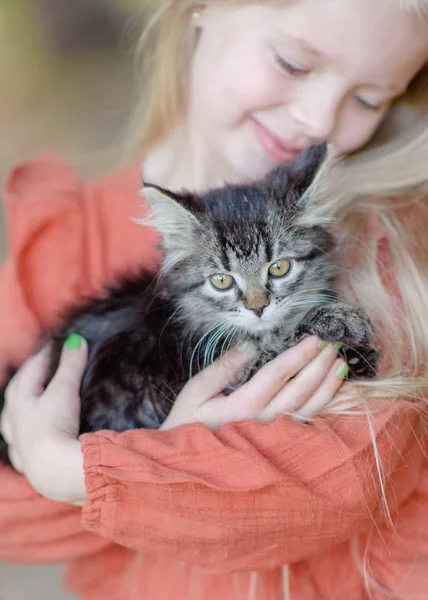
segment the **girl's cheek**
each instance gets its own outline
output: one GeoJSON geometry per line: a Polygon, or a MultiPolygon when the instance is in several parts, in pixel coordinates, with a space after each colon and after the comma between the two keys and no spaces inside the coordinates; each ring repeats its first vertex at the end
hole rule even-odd
{"type": "Polygon", "coordinates": [[[351,110],[346,114],[342,114],[337,130],[330,140],[335,148],[338,155],[344,155],[360,149],[367,143],[374,134],[381,123],[383,119],[383,115],[375,115],[371,118],[367,115],[356,113],[351,114],[351,110]]]}
{"type": "Polygon", "coordinates": [[[261,64],[252,64],[246,69],[242,69],[237,72],[231,70],[227,87],[228,92],[224,96],[224,101],[233,103],[240,108],[241,115],[248,114],[273,108],[285,102],[286,91],[283,80],[279,80],[275,73],[271,73],[267,67],[261,64]]]}

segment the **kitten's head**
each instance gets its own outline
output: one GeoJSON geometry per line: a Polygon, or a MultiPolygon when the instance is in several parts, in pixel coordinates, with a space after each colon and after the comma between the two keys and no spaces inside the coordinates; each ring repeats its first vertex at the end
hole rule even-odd
{"type": "Polygon", "coordinates": [[[164,251],[163,268],[164,276],[180,307],[180,316],[197,328],[214,326],[223,323],[230,328],[236,327],[243,335],[258,336],[267,331],[296,325],[296,316],[302,316],[314,305],[318,304],[330,285],[333,275],[332,259],[329,255],[332,245],[331,236],[311,218],[313,208],[308,190],[325,155],[325,144],[308,149],[290,165],[279,167],[264,180],[251,185],[229,186],[211,191],[201,197],[188,193],[176,194],[148,184],[143,191],[151,206],[151,223],[160,231],[164,251]]]}

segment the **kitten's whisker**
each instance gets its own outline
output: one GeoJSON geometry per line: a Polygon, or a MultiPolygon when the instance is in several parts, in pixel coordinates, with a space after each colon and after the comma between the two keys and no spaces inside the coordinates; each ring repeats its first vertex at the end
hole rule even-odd
{"type": "Polygon", "coordinates": [[[219,358],[222,358],[224,351],[225,346],[227,343],[230,339],[227,349],[229,349],[232,342],[239,328],[231,322],[226,322],[226,335],[223,341],[223,343],[220,351],[219,358]]]}
{"type": "Polygon", "coordinates": [[[312,246],[318,250],[322,253],[327,256],[333,261],[334,261],[334,257],[329,253],[324,250],[312,242],[311,241],[312,246]]]}
{"type": "Polygon", "coordinates": [[[331,296],[327,293],[310,294],[308,293],[298,293],[290,296],[290,298],[294,299],[311,298],[323,298],[327,299],[330,301],[337,299],[335,297],[331,296]]]}
{"type": "Polygon", "coordinates": [[[307,297],[309,298],[297,299],[298,300],[291,299],[288,306],[293,309],[307,307],[312,307],[319,306],[325,304],[329,304],[328,300],[324,297],[307,297]]]}
{"type": "MultiPolygon", "coordinates": [[[[346,303],[348,300],[345,295],[337,290],[330,288],[322,287],[324,288],[308,288],[302,292],[303,294],[309,292],[321,292],[327,294],[331,299],[332,300],[340,300],[346,303]]],[[[298,291],[296,295],[300,295],[298,291]]]]}
{"type": "Polygon", "coordinates": [[[225,345],[226,347],[226,352],[228,351],[233,341],[234,337],[238,330],[238,326],[231,326],[231,328],[222,345],[220,353],[220,357],[221,359],[223,355],[225,350],[225,345]]]}
{"type": "MultiPolygon", "coordinates": [[[[197,344],[196,344],[191,356],[190,363],[189,373],[189,377],[190,379],[193,375],[193,363],[195,356],[199,349],[205,338],[210,335],[213,331],[222,326],[224,324],[222,322],[218,323],[217,323],[206,332],[200,339],[197,344]]],[[[198,362],[198,369],[199,367],[199,360],[198,362]]]]}
{"type": "Polygon", "coordinates": [[[215,345],[217,338],[222,336],[224,329],[224,321],[221,321],[220,328],[215,331],[214,332],[209,339],[204,351],[204,355],[203,368],[204,370],[210,363],[210,355],[213,344],[215,345]]]}
{"type": "MultiPolygon", "coordinates": [[[[214,343],[217,337],[222,335],[227,325],[227,320],[223,319],[212,328],[210,329],[209,334],[212,334],[207,343],[205,347],[204,354],[204,367],[205,369],[209,361],[208,357],[212,343],[214,343]]],[[[200,371],[200,364],[198,361],[198,367],[200,371]]]]}
{"type": "Polygon", "coordinates": [[[174,404],[177,394],[170,385],[169,383],[164,380],[162,380],[163,384],[170,390],[172,395],[175,399],[172,399],[156,385],[153,385],[153,389],[155,389],[158,393],[161,396],[171,404],[174,404]]]}
{"type": "Polygon", "coordinates": [[[164,332],[167,328],[170,323],[180,309],[180,307],[179,305],[176,309],[168,319],[165,324],[161,331],[159,338],[161,339],[164,332]]]}
{"type": "Polygon", "coordinates": [[[216,348],[224,333],[228,331],[228,327],[226,323],[226,327],[224,327],[218,332],[213,335],[206,349],[204,367],[205,368],[214,362],[214,357],[216,348]]]}
{"type": "Polygon", "coordinates": [[[324,287],[305,288],[304,290],[296,292],[295,295],[304,294],[312,292],[320,292],[324,294],[331,294],[335,297],[337,294],[336,290],[323,286],[324,287]]]}
{"type": "Polygon", "coordinates": [[[309,301],[318,301],[322,300],[326,301],[330,301],[331,300],[327,297],[322,295],[311,295],[313,296],[307,295],[309,296],[291,297],[288,299],[292,302],[309,301]]]}

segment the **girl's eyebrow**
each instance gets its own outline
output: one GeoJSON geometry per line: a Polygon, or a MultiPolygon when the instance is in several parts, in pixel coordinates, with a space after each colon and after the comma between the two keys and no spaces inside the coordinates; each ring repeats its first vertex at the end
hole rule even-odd
{"type": "Polygon", "coordinates": [[[287,41],[291,41],[297,43],[303,50],[312,55],[316,57],[322,57],[327,59],[328,58],[324,53],[310,45],[306,41],[301,38],[288,34],[286,34],[282,31],[278,30],[277,34],[278,40],[287,41]]]}

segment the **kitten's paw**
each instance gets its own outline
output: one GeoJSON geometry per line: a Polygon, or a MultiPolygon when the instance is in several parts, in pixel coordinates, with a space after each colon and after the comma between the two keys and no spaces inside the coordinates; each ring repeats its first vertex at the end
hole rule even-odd
{"type": "Polygon", "coordinates": [[[344,357],[351,369],[349,376],[351,379],[364,378],[372,378],[376,376],[380,354],[378,349],[372,345],[373,335],[373,327],[368,317],[359,309],[340,303],[333,304],[317,307],[308,312],[295,332],[295,340],[299,341],[308,335],[316,335],[325,342],[339,342],[343,344],[340,354],[344,357]]]}
{"type": "Polygon", "coordinates": [[[374,378],[377,374],[377,370],[380,357],[380,352],[375,346],[361,346],[353,348],[351,347],[341,349],[340,353],[345,359],[350,368],[349,379],[361,379],[374,378]]]}
{"type": "Polygon", "coordinates": [[[347,346],[355,347],[369,345],[373,338],[373,327],[368,317],[359,309],[340,303],[332,303],[332,304],[315,307],[308,312],[299,325],[295,333],[295,340],[299,341],[308,335],[316,335],[324,341],[331,342],[340,342],[347,346]]]}

